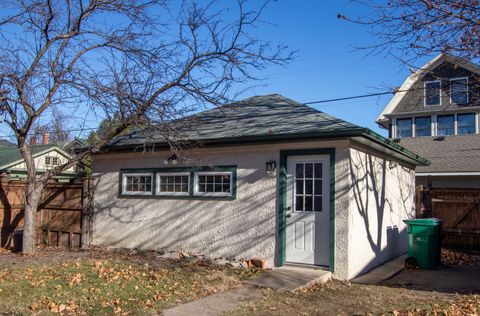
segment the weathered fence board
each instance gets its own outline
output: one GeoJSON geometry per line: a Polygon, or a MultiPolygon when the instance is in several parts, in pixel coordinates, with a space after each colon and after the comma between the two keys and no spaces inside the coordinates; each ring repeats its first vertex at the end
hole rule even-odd
{"type": "Polygon", "coordinates": [[[417,217],[436,217],[443,220],[444,237],[443,244],[450,247],[480,249],[480,190],[467,188],[424,188],[420,186],[416,190],[417,204],[417,217]]]}
{"type": "MultiPolygon", "coordinates": [[[[89,227],[84,227],[84,223],[88,223],[84,218],[84,209],[90,200],[85,198],[91,194],[84,191],[89,190],[91,180],[87,180],[71,183],[49,183],[44,191],[37,213],[37,235],[36,239],[38,244],[42,244],[52,246],[63,246],[74,247],[87,246],[82,237],[89,227]]],[[[10,181],[7,177],[2,177],[0,183],[0,246],[5,247],[11,246],[14,231],[23,227],[23,204],[25,185],[24,181],[10,181]]]]}

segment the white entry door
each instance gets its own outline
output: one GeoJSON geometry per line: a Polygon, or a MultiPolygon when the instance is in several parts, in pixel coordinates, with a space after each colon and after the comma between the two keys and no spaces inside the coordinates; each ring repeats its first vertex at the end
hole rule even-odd
{"type": "Polygon", "coordinates": [[[329,187],[330,183],[329,166],[329,155],[323,156],[289,156],[287,162],[287,201],[286,262],[314,265],[329,266],[329,246],[330,196],[329,187]]]}

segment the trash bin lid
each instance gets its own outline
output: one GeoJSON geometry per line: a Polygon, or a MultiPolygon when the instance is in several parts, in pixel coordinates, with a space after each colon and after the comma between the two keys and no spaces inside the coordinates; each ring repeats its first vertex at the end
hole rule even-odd
{"type": "Polygon", "coordinates": [[[408,225],[427,226],[436,226],[441,225],[443,221],[442,219],[434,218],[423,218],[419,219],[410,219],[404,220],[402,221],[408,225]]]}

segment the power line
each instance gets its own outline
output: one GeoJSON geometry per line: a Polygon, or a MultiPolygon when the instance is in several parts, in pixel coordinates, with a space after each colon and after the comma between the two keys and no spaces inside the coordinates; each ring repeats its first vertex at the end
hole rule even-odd
{"type": "Polygon", "coordinates": [[[347,100],[364,98],[378,96],[391,94],[395,94],[397,92],[402,92],[400,91],[390,91],[386,92],[376,93],[360,95],[345,97],[330,99],[320,100],[316,101],[304,102],[303,104],[307,105],[314,104],[326,103],[340,101],[347,100]]]}
{"type": "MultiPolygon", "coordinates": [[[[371,97],[386,95],[393,95],[397,93],[406,92],[417,90],[423,90],[426,88],[422,87],[420,88],[413,88],[401,90],[395,89],[388,91],[374,93],[343,97],[328,99],[319,100],[306,102],[302,102],[302,104],[309,105],[316,104],[329,103],[348,100],[359,99],[371,97]]],[[[98,130],[98,127],[93,128],[72,129],[59,131],[49,131],[49,134],[54,134],[68,132],[82,132],[92,130],[98,130]]],[[[0,137],[15,137],[15,134],[0,134],[0,137]]],[[[36,133],[31,133],[30,136],[36,135],[36,133]]]]}

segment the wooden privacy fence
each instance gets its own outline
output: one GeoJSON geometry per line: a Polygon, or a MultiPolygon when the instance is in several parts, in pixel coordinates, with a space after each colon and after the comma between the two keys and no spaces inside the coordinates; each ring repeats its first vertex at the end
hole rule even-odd
{"type": "Polygon", "coordinates": [[[417,214],[417,218],[426,217],[435,217],[443,220],[443,225],[444,237],[442,244],[449,247],[476,249],[480,249],[480,189],[460,188],[430,188],[418,186],[416,190],[417,214]]]}
{"type": "MultiPolygon", "coordinates": [[[[42,200],[37,211],[36,218],[37,244],[52,246],[81,247],[89,245],[91,226],[90,222],[92,201],[91,178],[71,183],[63,183],[53,182],[49,183],[43,193],[42,200]]],[[[23,206],[25,187],[25,181],[11,181],[5,176],[1,176],[0,181],[0,247],[11,247],[12,243],[14,232],[23,228],[23,206]]]]}

